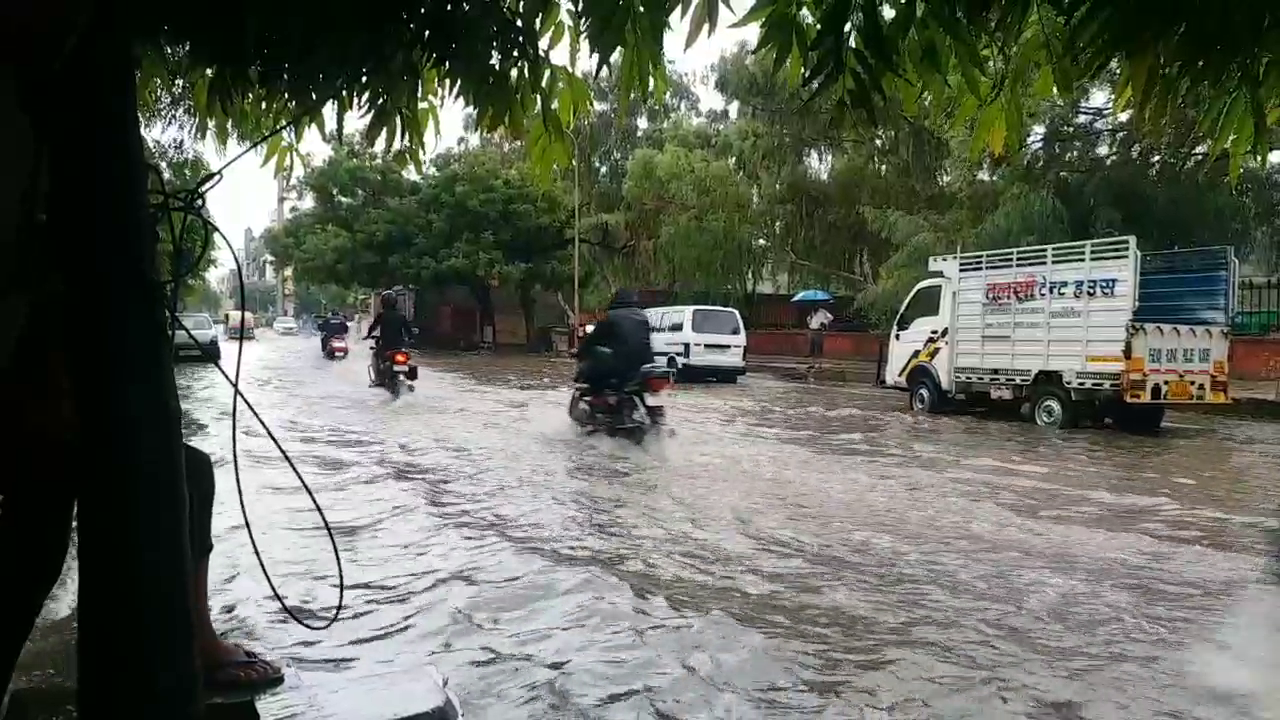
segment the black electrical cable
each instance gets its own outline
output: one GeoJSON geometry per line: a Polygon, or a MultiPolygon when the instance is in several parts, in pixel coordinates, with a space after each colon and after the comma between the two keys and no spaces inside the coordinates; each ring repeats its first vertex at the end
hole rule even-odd
{"type": "Polygon", "coordinates": [[[234,376],[229,375],[218,360],[214,359],[179,318],[178,293],[182,280],[193,275],[209,251],[214,233],[221,237],[231,251],[237,274],[241,333],[244,328],[244,310],[247,300],[242,263],[229,239],[222,233],[208,216],[204,200],[206,193],[221,180],[223,172],[234,163],[289,127],[291,123],[281,126],[242,151],[217,170],[202,178],[193,188],[170,192],[162,173],[152,165],[151,170],[157,177],[157,189],[152,191],[154,199],[150,206],[153,214],[166,213],[172,246],[170,259],[169,304],[166,309],[172,321],[171,344],[179,327],[207,359],[211,360],[233,389],[231,416],[231,450],[236,489],[243,521],[257,562],[275,599],[292,620],[302,627],[316,631],[328,629],[340,618],[345,602],[345,580],[341,557],[335,534],[317,498],[292,459],[258,412],[239,388],[244,342],[238,343],[234,376]],[[237,422],[239,400],[243,402],[285,461],[306,493],[322,522],[332,548],[337,571],[338,587],[337,603],[332,616],[320,624],[312,624],[299,617],[283,598],[271,577],[260,550],[247,512],[238,459],[237,422]],[[178,267],[181,259],[180,241],[184,236],[190,220],[196,222],[201,234],[201,247],[186,268],[178,267]],[[175,226],[174,213],[182,215],[182,221],[175,226]]]}

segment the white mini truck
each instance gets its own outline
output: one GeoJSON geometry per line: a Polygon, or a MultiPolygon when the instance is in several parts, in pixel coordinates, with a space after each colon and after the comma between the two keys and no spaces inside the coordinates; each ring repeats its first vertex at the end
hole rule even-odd
{"type": "Polygon", "coordinates": [[[919,282],[902,305],[890,337],[881,380],[886,385],[908,392],[912,410],[935,413],[954,405],[1011,402],[1040,426],[1069,428],[1084,418],[1099,426],[1107,418],[1127,430],[1149,430],[1159,427],[1167,405],[1228,404],[1228,361],[1231,317],[1234,312],[1238,264],[1229,246],[1140,254],[1133,236],[930,257],[928,270],[939,275],[919,282]]]}

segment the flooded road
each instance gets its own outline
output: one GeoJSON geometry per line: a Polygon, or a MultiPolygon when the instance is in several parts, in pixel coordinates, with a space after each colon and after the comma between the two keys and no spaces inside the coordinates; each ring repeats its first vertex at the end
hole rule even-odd
{"type": "MultiPolygon", "coordinates": [[[[220,469],[210,590],[216,625],[294,666],[286,688],[259,701],[263,717],[379,720],[410,711],[426,664],[446,674],[468,718],[1124,718],[1280,718],[1280,588],[1263,581],[1268,532],[1280,516],[1280,424],[1176,414],[1162,437],[1138,438],[1107,431],[1046,433],[1030,425],[979,418],[909,416],[899,396],[863,388],[806,386],[752,375],[736,386],[682,385],[666,401],[675,435],[641,447],[575,433],[565,415],[571,366],[561,361],[451,357],[425,360],[417,392],[396,402],[366,385],[362,354],[338,365],[320,359],[314,339],[266,336],[245,346],[242,386],[309,480],[338,533],[348,584],[346,617],[325,633],[293,625],[270,596],[244,534],[230,467],[230,390],[212,366],[179,368],[189,440],[212,454],[220,469]]],[[[326,536],[286,464],[242,409],[241,469],[250,515],[268,566],[286,599],[320,619],[332,612],[337,582],[326,536]]]]}

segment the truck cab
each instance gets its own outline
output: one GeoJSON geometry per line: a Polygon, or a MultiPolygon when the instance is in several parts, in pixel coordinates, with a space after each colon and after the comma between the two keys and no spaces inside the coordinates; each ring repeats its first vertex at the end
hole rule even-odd
{"type": "Polygon", "coordinates": [[[942,398],[928,397],[930,393],[951,391],[949,340],[954,295],[951,279],[945,277],[928,279],[917,284],[904,301],[894,322],[884,369],[883,384],[903,390],[909,389],[909,378],[914,374],[927,373],[932,379],[932,384],[922,384],[918,387],[919,397],[913,392],[912,407],[921,411],[942,398]]]}

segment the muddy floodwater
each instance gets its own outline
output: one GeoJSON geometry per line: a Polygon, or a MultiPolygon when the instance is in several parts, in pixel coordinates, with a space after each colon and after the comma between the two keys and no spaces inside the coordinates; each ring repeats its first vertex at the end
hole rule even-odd
{"type": "MultiPolygon", "coordinates": [[[[291,665],[287,686],[258,702],[263,717],[381,720],[409,712],[428,665],[447,676],[468,718],[913,718],[1280,719],[1280,589],[1265,571],[1280,508],[1280,424],[1172,412],[1159,438],[1092,430],[1055,433],[1003,419],[908,415],[902,396],[869,388],[803,385],[752,374],[737,385],[681,385],[666,399],[673,435],[639,447],[575,432],[566,418],[570,364],[541,359],[446,356],[425,359],[416,392],[397,401],[367,386],[362,352],[339,364],[322,360],[316,339],[264,336],[245,345],[243,386],[318,494],[337,532],[348,581],[346,618],[327,632],[310,632],[291,623],[271,597],[249,547],[230,468],[230,390],[212,366],[179,368],[189,438],[220,464],[211,588],[216,622],[238,639],[281,657],[291,665]]],[[[246,411],[241,418],[240,462],[250,517],[272,574],[288,601],[320,620],[337,600],[333,559],[316,516],[283,460],[246,411]]]]}

